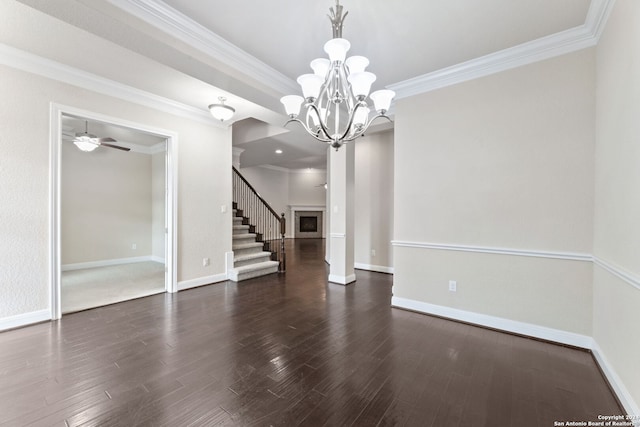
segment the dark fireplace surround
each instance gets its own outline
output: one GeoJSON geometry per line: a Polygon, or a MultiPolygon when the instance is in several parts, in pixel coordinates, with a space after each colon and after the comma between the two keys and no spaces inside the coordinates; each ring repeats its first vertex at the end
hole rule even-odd
{"type": "Polygon", "coordinates": [[[299,216],[299,232],[305,233],[309,232],[313,233],[318,231],[318,216],[299,216]]]}

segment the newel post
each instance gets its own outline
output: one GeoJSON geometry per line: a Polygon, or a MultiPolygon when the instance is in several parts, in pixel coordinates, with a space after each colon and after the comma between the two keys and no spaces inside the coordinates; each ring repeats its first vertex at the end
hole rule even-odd
{"type": "Polygon", "coordinates": [[[280,224],[281,242],[281,246],[280,250],[281,252],[280,263],[280,267],[279,272],[283,274],[286,270],[286,264],[285,243],[286,225],[286,221],[285,214],[281,212],[280,224]]]}

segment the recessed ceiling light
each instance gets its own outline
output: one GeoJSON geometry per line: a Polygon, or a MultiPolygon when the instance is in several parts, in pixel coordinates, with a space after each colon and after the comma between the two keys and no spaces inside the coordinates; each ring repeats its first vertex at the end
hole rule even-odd
{"type": "Polygon", "coordinates": [[[278,149],[274,151],[276,152],[274,153],[278,154],[282,154],[284,152],[280,149],[278,149]]]}

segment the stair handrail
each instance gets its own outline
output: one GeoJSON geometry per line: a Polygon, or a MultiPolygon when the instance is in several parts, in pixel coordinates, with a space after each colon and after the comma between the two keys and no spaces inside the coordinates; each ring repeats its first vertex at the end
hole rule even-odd
{"type": "MultiPolygon", "coordinates": [[[[248,187],[274,216],[279,219],[280,219],[280,214],[279,216],[276,212],[269,204],[254,188],[246,179],[235,167],[236,166],[232,166],[232,168],[234,172],[248,187]]],[[[284,213],[281,214],[284,216],[284,213]]]]}
{"type": "MultiPolygon", "coordinates": [[[[262,203],[264,207],[278,222],[280,226],[280,243],[279,251],[276,252],[276,257],[279,262],[278,271],[280,273],[284,273],[286,269],[285,239],[286,229],[286,221],[285,214],[278,215],[276,211],[271,206],[255,189],[234,165],[232,167],[233,172],[251,192],[255,197],[258,200],[262,203]]],[[[255,222],[260,223],[260,220],[255,222]]]]}

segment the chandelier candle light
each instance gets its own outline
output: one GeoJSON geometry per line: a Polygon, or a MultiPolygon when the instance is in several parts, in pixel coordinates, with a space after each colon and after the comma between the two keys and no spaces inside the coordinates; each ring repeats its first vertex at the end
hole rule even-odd
{"type": "Polygon", "coordinates": [[[323,46],[330,59],[318,58],[311,62],[312,74],[302,74],[297,80],[302,89],[303,97],[296,95],[284,96],[281,100],[289,117],[285,125],[291,122],[298,122],[317,140],[328,143],[337,150],[345,143],[362,136],[372,122],[381,117],[391,121],[386,114],[395,95],[392,90],[379,90],[369,94],[371,86],[376,79],[375,74],[364,70],[369,64],[369,60],[362,56],[353,56],[346,58],[351,43],[342,37],[343,22],[348,12],[343,13],[343,7],[336,1],[336,8],[330,8],[329,18],[333,29],[333,38],[323,46]],[[369,118],[371,111],[366,101],[368,96],[373,102],[375,113],[369,118]],[[304,122],[298,118],[303,103],[306,110],[304,122]]]}

